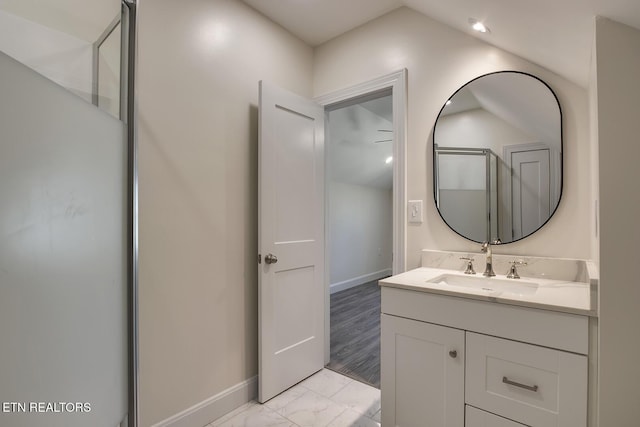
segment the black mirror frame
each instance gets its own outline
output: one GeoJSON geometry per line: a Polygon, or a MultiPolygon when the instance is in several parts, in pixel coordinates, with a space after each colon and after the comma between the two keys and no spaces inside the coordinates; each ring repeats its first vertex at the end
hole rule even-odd
{"type": "MultiPolygon", "coordinates": [[[[561,202],[564,191],[564,124],[562,108],[557,95],[549,85],[542,79],[532,74],[526,72],[514,70],[503,70],[488,73],[478,76],[470,80],[456,90],[447,100],[451,99],[460,91],[475,81],[484,77],[497,74],[511,73],[525,75],[535,79],[542,83],[549,91],[553,96],[557,104],[560,122],[560,189],[557,204],[550,213],[548,218],[534,231],[518,239],[512,240],[508,242],[500,242],[501,245],[520,241],[534,234],[543,228],[551,219],[556,213],[561,202]]],[[[435,144],[435,139],[437,124],[444,109],[447,105],[445,101],[438,114],[434,123],[432,131],[431,146],[432,158],[433,202],[437,212],[442,220],[453,232],[466,239],[480,244],[485,243],[471,239],[454,229],[446,220],[443,216],[436,202],[436,188],[437,176],[435,144]]]]}

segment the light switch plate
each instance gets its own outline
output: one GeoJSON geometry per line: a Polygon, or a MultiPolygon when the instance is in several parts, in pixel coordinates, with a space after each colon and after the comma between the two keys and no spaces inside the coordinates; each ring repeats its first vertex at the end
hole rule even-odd
{"type": "Polygon", "coordinates": [[[408,223],[423,223],[423,200],[408,200],[408,209],[407,213],[408,217],[408,223]]]}

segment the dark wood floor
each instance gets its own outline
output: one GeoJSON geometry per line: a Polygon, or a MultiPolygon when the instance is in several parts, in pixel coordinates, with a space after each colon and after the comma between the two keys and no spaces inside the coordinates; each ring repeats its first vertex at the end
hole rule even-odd
{"type": "Polygon", "coordinates": [[[330,296],[330,362],[326,367],[330,369],[380,389],[380,289],[376,280],[359,286],[335,293],[330,296]]]}

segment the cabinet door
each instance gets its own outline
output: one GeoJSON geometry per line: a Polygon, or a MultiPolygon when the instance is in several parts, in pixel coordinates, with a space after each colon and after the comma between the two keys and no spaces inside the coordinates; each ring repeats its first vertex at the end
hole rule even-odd
{"type": "Polygon", "coordinates": [[[381,379],[382,427],[464,427],[464,331],[460,330],[383,314],[381,318],[381,379]]]}

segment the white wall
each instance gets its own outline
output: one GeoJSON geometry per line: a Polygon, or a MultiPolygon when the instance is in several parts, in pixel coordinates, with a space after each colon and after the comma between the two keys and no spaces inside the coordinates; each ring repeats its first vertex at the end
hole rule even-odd
{"type": "Polygon", "coordinates": [[[556,214],[540,231],[524,240],[496,249],[496,253],[522,254],[578,258],[590,257],[589,213],[591,196],[590,185],[590,152],[588,102],[586,90],[538,66],[430,19],[408,8],[401,8],[321,45],[315,50],[314,73],[314,95],[320,95],[404,68],[408,68],[408,132],[407,163],[408,199],[425,199],[425,222],[420,225],[409,224],[407,235],[407,268],[419,266],[421,248],[468,251],[478,251],[478,245],[458,236],[443,223],[436,210],[433,198],[431,130],[440,109],[453,92],[471,79],[488,72],[503,70],[516,70],[531,73],[545,80],[557,94],[563,111],[565,152],[563,196],[556,214]]]}
{"type": "Polygon", "coordinates": [[[92,45],[86,41],[0,10],[0,50],[10,56],[87,100],[91,103],[92,83],[92,45]]]}
{"type": "Polygon", "coordinates": [[[344,286],[352,283],[361,284],[391,273],[392,261],[392,194],[391,190],[348,184],[332,181],[329,188],[330,266],[330,283],[333,290],[342,290],[344,286]]]}
{"type": "Polygon", "coordinates": [[[638,162],[640,158],[640,120],[640,87],[637,80],[640,75],[640,31],[608,19],[596,19],[596,71],[595,75],[596,95],[592,97],[597,106],[599,157],[600,233],[599,261],[600,269],[599,316],[600,333],[599,372],[600,426],[632,427],[638,425],[640,410],[638,403],[640,376],[638,357],[640,353],[640,334],[636,333],[640,321],[640,288],[636,269],[638,244],[640,237],[638,222],[640,215],[640,194],[637,186],[640,181],[638,162]]]}
{"type": "Polygon", "coordinates": [[[140,405],[141,425],[145,427],[161,421],[257,374],[257,126],[258,80],[264,79],[306,96],[311,96],[312,49],[241,2],[234,0],[194,0],[187,2],[168,0],[149,0],[139,4],[138,115],[140,208],[140,405]]]}

